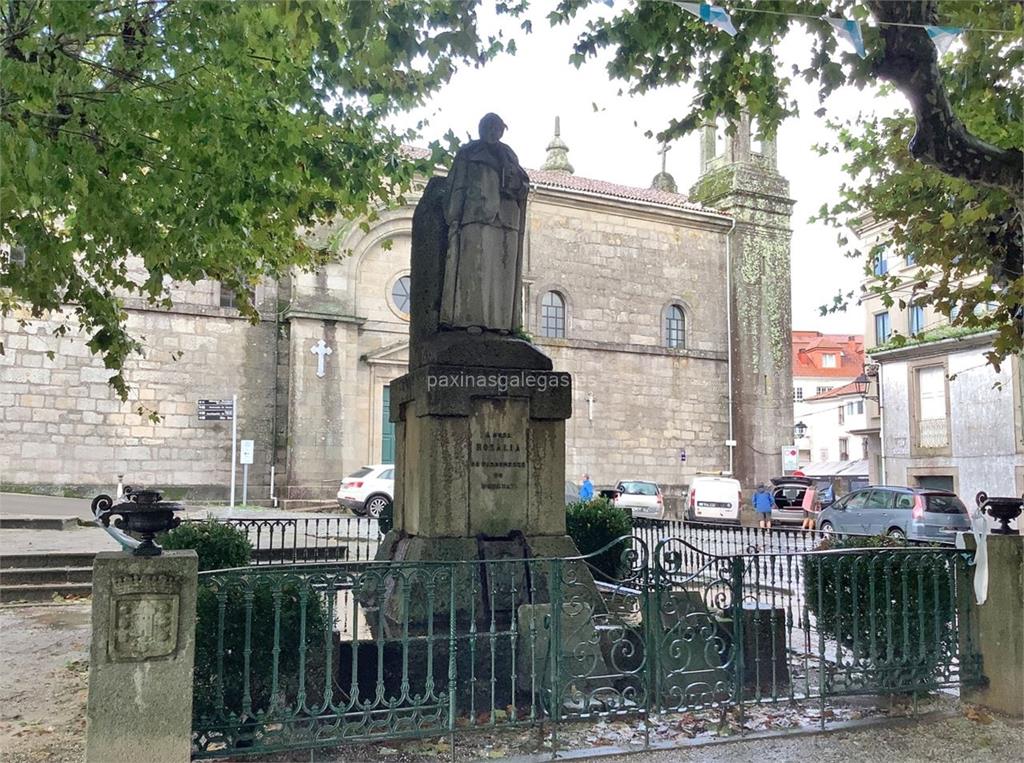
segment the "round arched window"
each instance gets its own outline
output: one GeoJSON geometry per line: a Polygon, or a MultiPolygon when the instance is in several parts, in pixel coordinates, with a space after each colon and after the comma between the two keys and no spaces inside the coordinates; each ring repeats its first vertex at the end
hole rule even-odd
{"type": "Polygon", "coordinates": [[[681,348],[685,347],[685,315],[682,307],[678,305],[671,305],[666,309],[665,316],[665,343],[668,348],[681,348]]]}
{"type": "Polygon", "coordinates": [[[404,275],[397,279],[392,286],[391,295],[392,303],[395,309],[404,316],[408,316],[410,311],[411,297],[411,281],[410,276],[404,275]]]}
{"type": "Polygon", "coordinates": [[[545,337],[553,337],[558,338],[565,337],[566,315],[564,298],[558,292],[550,291],[543,295],[541,303],[541,335],[545,337]]]}

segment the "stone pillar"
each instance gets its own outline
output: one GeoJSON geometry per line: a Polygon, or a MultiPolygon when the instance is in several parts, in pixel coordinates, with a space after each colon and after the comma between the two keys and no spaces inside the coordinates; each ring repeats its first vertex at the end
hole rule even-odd
{"type": "MultiPolygon", "coordinates": [[[[988,595],[984,604],[977,606],[973,591],[973,576],[976,568],[971,568],[969,591],[971,615],[976,646],[981,656],[983,679],[979,685],[964,688],[961,696],[964,701],[981,705],[997,712],[1016,718],[1024,718],[1024,609],[1024,535],[988,535],[988,595]]],[[[973,536],[966,535],[967,548],[973,549],[975,545],[973,536]]]]}
{"type": "Polygon", "coordinates": [[[87,718],[86,763],[130,763],[141,760],[184,763],[190,760],[198,559],[194,550],[168,551],[157,557],[139,557],[120,552],[100,552],[93,566],[92,627],[87,718]]]}

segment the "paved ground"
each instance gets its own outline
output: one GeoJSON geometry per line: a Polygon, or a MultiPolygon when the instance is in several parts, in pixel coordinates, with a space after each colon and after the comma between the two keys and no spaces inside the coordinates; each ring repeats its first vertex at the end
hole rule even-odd
{"type": "Polygon", "coordinates": [[[53,516],[77,517],[86,519],[91,518],[90,503],[89,499],[9,493],[0,493],[0,515],[53,516]]]}
{"type": "Polygon", "coordinates": [[[88,656],[90,633],[90,603],[69,605],[0,608],[0,759],[5,763],[49,763],[80,762],[84,754],[85,708],[87,696],[88,656]]]}
{"type": "Polygon", "coordinates": [[[893,761],[931,763],[938,761],[1020,761],[1024,751],[1024,726],[969,709],[965,713],[952,718],[877,726],[854,731],[841,731],[787,738],[753,740],[602,758],[608,763],[678,763],[688,761],[714,761],[718,763],[746,763],[750,761],[802,761],[806,763],[889,763],[893,761]]]}

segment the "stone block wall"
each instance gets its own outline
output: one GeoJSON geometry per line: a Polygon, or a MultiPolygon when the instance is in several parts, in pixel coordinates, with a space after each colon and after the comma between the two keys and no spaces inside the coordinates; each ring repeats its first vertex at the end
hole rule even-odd
{"type": "MultiPolygon", "coordinates": [[[[234,310],[187,301],[170,311],[129,308],[128,330],[144,343],[144,356],[130,358],[124,371],[131,389],[128,401],[122,402],[107,382],[111,374],[86,346],[87,337],[71,332],[62,338],[53,335],[54,322],[34,321],[22,328],[14,315],[1,319],[7,354],[0,355],[0,461],[4,464],[0,485],[4,489],[89,495],[113,489],[120,473],[127,484],[175,488],[171,493],[226,499],[229,491],[231,422],[199,422],[197,400],[239,397],[239,438],[255,439],[255,456],[249,479],[251,498],[267,497],[274,425],[275,353],[274,292],[270,287],[261,290],[271,317],[253,326],[234,310]],[[161,417],[158,423],[147,418],[150,410],[161,417]]],[[[238,468],[238,492],[241,496],[241,467],[238,468]]]]}

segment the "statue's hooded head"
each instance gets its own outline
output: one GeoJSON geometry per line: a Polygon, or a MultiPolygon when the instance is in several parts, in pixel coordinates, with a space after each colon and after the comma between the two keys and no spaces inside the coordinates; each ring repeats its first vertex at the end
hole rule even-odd
{"type": "Polygon", "coordinates": [[[479,131],[480,139],[488,143],[495,143],[499,142],[507,127],[501,118],[496,113],[487,113],[481,120],[479,124],[479,131]]]}

